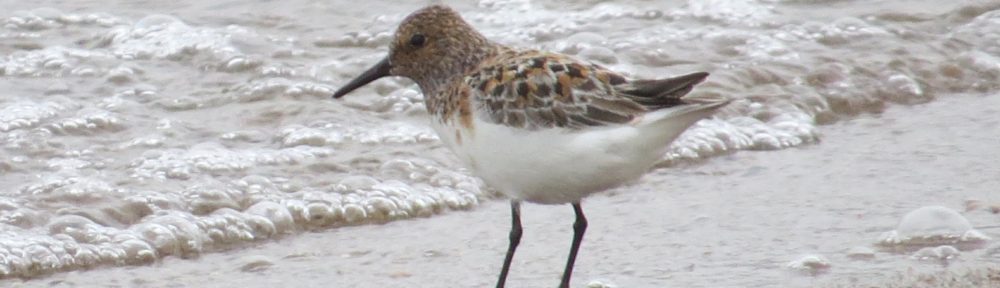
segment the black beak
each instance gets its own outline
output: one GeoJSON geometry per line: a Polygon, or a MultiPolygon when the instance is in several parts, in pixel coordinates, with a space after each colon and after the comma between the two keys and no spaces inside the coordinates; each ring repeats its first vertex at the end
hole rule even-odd
{"type": "Polygon", "coordinates": [[[382,77],[390,76],[391,65],[390,65],[388,56],[374,66],[370,68],[359,76],[342,87],[333,94],[333,98],[339,98],[349,93],[354,90],[382,77]]]}

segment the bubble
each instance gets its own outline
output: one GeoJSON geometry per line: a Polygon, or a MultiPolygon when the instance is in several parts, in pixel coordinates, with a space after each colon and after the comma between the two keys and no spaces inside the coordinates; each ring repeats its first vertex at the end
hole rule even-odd
{"type": "Polygon", "coordinates": [[[610,288],[619,287],[615,285],[607,282],[608,281],[596,280],[592,280],[588,282],[587,283],[585,287],[588,288],[610,288]]]}
{"type": "Polygon", "coordinates": [[[849,249],[846,254],[848,258],[856,260],[869,260],[875,258],[875,250],[869,247],[863,246],[857,246],[849,249]]]}
{"type": "Polygon", "coordinates": [[[125,262],[131,264],[143,264],[155,262],[157,258],[157,251],[148,243],[138,239],[130,239],[121,243],[125,252],[126,256],[125,262]]]}
{"type": "Polygon", "coordinates": [[[967,219],[954,210],[941,206],[925,206],[917,209],[906,214],[895,230],[885,233],[879,243],[884,246],[911,249],[929,246],[952,245],[960,245],[960,247],[977,246],[989,240],[990,238],[973,229],[967,219]]]}
{"type": "Polygon", "coordinates": [[[162,225],[150,223],[144,223],[133,227],[132,230],[137,232],[150,246],[156,250],[156,254],[167,255],[178,255],[182,252],[178,242],[178,239],[170,229],[162,225]]]}
{"type": "Polygon", "coordinates": [[[367,211],[361,206],[357,204],[345,204],[343,207],[343,211],[344,219],[349,223],[356,223],[367,219],[367,211]]]}
{"type": "Polygon", "coordinates": [[[268,201],[264,201],[255,204],[246,210],[247,215],[248,214],[261,216],[270,223],[272,223],[276,233],[291,232],[295,228],[293,217],[284,206],[274,202],[268,201]]]}
{"type": "Polygon", "coordinates": [[[961,254],[959,250],[953,246],[945,245],[934,247],[926,247],[919,250],[912,255],[913,258],[921,260],[933,260],[944,261],[952,259],[957,257],[961,254]]]}
{"type": "Polygon", "coordinates": [[[244,55],[238,55],[222,61],[223,64],[221,65],[220,70],[230,72],[242,72],[251,70],[256,68],[262,65],[262,61],[255,59],[251,59],[244,55]]]}
{"type": "Polygon", "coordinates": [[[812,275],[823,273],[829,270],[832,266],[831,262],[825,257],[821,255],[804,255],[797,259],[790,262],[785,265],[788,269],[801,273],[812,275]]]}
{"type": "Polygon", "coordinates": [[[336,222],[341,215],[339,206],[335,209],[326,203],[317,203],[316,202],[307,204],[306,209],[310,225],[325,226],[336,222]]]}
{"type": "Polygon", "coordinates": [[[396,217],[400,214],[398,205],[390,199],[383,197],[370,197],[367,201],[367,206],[370,207],[370,211],[367,216],[377,221],[386,221],[396,217]]]}
{"type": "Polygon", "coordinates": [[[66,234],[67,231],[82,230],[92,225],[97,225],[92,220],[78,215],[62,215],[53,219],[48,225],[49,234],[66,234]]]}
{"type": "Polygon", "coordinates": [[[97,252],[97,248],[95,246],[88,244],[81,244],[78,250],[73,254],[74,262],[78,265],[85,268],[95,266],[101,263],[101,260],[97,252]]]}
{"type": "Polygon", "coordinates": [[[901,74],[895,74],[888,77],[884,92],[890,100],[903,103],[913,104],[926,102],[932,100],[931,95],[926,93],[919,83],[909,76],[901,74]]]}

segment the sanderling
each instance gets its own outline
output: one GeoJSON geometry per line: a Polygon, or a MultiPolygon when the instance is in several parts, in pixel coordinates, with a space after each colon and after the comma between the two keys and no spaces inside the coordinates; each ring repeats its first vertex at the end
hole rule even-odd
{"type": "Polygon", "coordinates": [[[580,203],[587,195],[618,186],[639,178],[659,161],[670,143],[695,122],[707,117],[730,101],[723,99],[705,101],[681,98],[709,75],[704,72],[653,80],[632,80],[603,67],[556,53],[507,47],[490,41],[464,21],[458,13],[446,6],[434,5],[419,10],[406,17],[396,31],[386,58],[335,92],[333,98],[339,98],[355,89],[384,76],[402,76],[414,80],[423,92],[426,108],[432,116],[432,125],[442,140],[472,171],[489,185],[511,198],[512,224],[508,248],[496,287],[504,287],[512,258],[521,237],[520,201],[547,204],[572,204],[576,216],[573,239],[560,287],[568,287],[576,256],[587,225],[580,203]]]}

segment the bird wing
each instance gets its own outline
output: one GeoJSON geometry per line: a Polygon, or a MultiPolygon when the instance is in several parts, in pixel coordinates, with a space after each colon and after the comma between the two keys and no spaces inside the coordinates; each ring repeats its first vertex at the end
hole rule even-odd
{"type": "Polygon", "coordinates": [[[649,111],[685,104],[680,98],[707,77],[707,73],[696,73],[668,79],[630,81],[621,75],[597,65],[579,61],[562,55],[530,51],[499,61],[468,74],[464,80],[470,89],[469,93],[475,108],[482,111],[480,119],[492,123],[531,130],[554,128],[578,129],[588,127],[629,123],[649,111]]]}

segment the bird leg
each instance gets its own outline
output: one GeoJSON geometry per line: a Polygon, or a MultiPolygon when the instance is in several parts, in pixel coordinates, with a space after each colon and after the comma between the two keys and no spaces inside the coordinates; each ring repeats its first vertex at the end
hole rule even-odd
{"type": "Polygon", "coordinates": [[[569,288],[569,279],[573,272],[573,263],[576,263],[576,251],[580,251],[580,243],[583,242],[583,233],[587,231],[587,217],[583,217],[583,208],[580,207],[580,202],[573,203],[573,212],[576,212],[576,222],[573,223],[573,244],[569,249],[569,259],[566,259],[566,270],[563,271],[563,279],[561,283],[559,283],[559,288],[569,288]]]}
{"type": "Polygon", "coordinates": [[[566,268],[565,268],[560,286],[560,288],[568,288],[569,286],[571,276],[578,251],[588,224],[579,202],[577,202],[572,204],[576,217],[574,225],[574,235],[569,256],[567,260],[566,268]]]}
{"type": "Polygon", "coordinates": [[[520,201],[515,200],[511,200],[512,225],[509,236],[509,245],[496,288],[503,288],[509,271],[513,256],[522,236],[522,228],[520,218],[520,201]]]}

